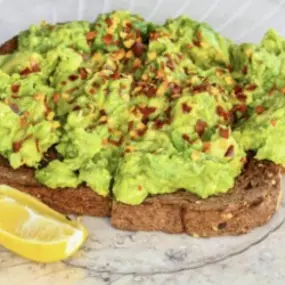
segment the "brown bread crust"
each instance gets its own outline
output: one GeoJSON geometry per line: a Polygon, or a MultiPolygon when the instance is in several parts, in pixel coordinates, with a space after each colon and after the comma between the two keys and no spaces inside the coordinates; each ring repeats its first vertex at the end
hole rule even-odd
{"type": "Polygon", "coordinates": [[[238,178],[234,186],[228,193],[210,197],[210,198],[203,200],[192,194],[184,191],[180,191],[173,194],[158,195],[148,198],[143,204],[135,206],[128,205],[113,201],[111,216],[111,222],[114,227],[125,230],[140,230],[153,231],[157,230],[172,233],[186,233],[195,236],[205,237],[223,235],[235,235],[245,233],[254,228],[265,224],[272,216],[276,210],[281,189],[280,171],[279,167],[270,162],[264,161],[260,162],[252,159],[246,167],[244,171],[238,178]]]}
{"type": "MultiPolygon", "coordinates": [[[[102,197],[86,186],[82,186],[75,189],[70,188],[60,189],[50,189],[39,184],[35,179],[33,170],[25,167],[15,170],[11,168],[5,159],[0,158],[0,183],[15,187],[38,198],[53,208],[63,213],[68,214],[72,213],[76,214],[98,216],[111,216],[111,222],[114,227],[124,230],[164,231],[170,233],[187,233],[191,235],[207,237],[212,236],[241,234],[266,223],[276,211],[281,194],[280,168],[271,162],[251,160],[243,172],[238,178],[234,186],[228,193],[216,196],[203,200],[188,192],[180,191],[173,194],[158,195],[147,199],[143,204],[135,206],[123,204],[115,201],[110,197],[102,197]]],[[[17,36],[0,47],[0,54],[12,53],[17,47],[17,36]]]]}
{"type": "Polygon", "coordinates": [[[65,214],[73,214],[97,216],[109,216],[111,208],[111,201],[110,197],[104,197],[98,194],[86,186],[81,186],[77,188],[50,189],[40,184],[34,177],[34,170],[26,167],[22,167],[18,169],[14,170],[10,167],[8,162],[4,159],[0,157],[0,183],[9,185],[38,198],[48,205],[56,210],[65,214]]]}

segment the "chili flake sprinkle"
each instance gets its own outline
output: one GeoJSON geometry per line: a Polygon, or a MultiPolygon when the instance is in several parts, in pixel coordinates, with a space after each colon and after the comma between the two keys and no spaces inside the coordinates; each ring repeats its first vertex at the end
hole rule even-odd
{"type": "Polygon", "coordinates": [[[191,112],[192,108],[191,106],[187,105],[187,103],[185,102],[183,103],[182,103],[181,107],[182,105],[182,110],[184,114],[186,114],[190,112],[191,112]]]}
{"type": "Polygon", "coordinates": [[[262,114],[265,110],[263,106],[261,105],[260,105],[256,107],[255,110],[257,114],[262,114]]]}
{"type": "Polygon", "coordinates": [[[186,142],[191,143],[191,140],[189,135],[185,134],[183,134],[182,137],[186,142]]]}
{"type": "Polygon", "coordinates": [[[20,85],[18,84],[13,84],[11,87],[11,91],[15,93],[19,93],[18,92],[20,88],[20,85]]]}
{"type": "Polygon", "coordinates": [[[208,127],[208,124],[204,121],[199,119],[196,124],[195,126],[195,130],[200,137],[203,136],[204,133],[206,128],[208,127]]]}
{"type": "Polygon", "coordinates": [[[228,139],[229,137],[229,135],[230,133],[228,128],[219,128],[219,133],[221,137],[228,139]]]}

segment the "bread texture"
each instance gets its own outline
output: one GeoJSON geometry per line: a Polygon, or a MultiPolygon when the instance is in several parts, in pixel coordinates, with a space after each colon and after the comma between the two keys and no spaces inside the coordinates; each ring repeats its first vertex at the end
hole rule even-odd
{"type": "MultiPolygon", "coordinates": [[[[74,214],[98,216],[111,216],[111,224],[118,229],[134,231],[161,231],[174,234],[185,233],[195,236],[206,237],[224,235],[236,235],[245,233],[256,227],[263,225],[272,217],[278,207],[281,195],[281,168],[273,163],[266,161],[258,161],[250,158],[242,173],[236,180],[234,187],[225,194],[214,196],[203,200],[188,192],[181,190],[173,194],[157,195],[146,199],[144,203],[134,206],[117,202],[112,196],[102,197],[85,185],[77,188],[50,189],[38,183],[34,177],[34,170],[26,167],[14,170],[4,158],[0,158],[0,183],[9,185],[36,197],[51,207],[65,214],[74,214]]],[[[12,53],[17,47],[17,36],[0,47],[0,54],[12,53]]]]}
{"type": "Polygon", "coordinates": [[[34,170],[26,167],[22,167],[18,169],[14,170],[10,167],[8,162],[4,159],[0,157],[0,183],[9,185],[34,196],[56,210],[65,214],[73,214],[97,216],[110,216],[111,200],[109,196],[105,197],[98,194],[87,186],[81,186],[77,188],[50,189],[38,183],[34,177],[34,170]]]}
{"type": "Polygon", "coordinates": [[[262,161],[258,161],[251,159],[244,169],[242,174],[238,177],[233,188],[229,190],[226,194],[222,194],[205,199],[200,199],[196,196],[188,192],[183,191],[179,191],[173,194],[158,195],[148,198],[143,204],[136,206],[127,205],[114,201],[112,207],[111,218],[111,222],[114,227],[125,230],[131,230],[162,231],[170,233],[186,233],[195,236],[205,237],[223,235],[236,235],[245,233],[256,227],[263,225],[272,217],[278,206],[278,202],[281,197],[281,186],[280,171],[279,167],[270,162],[262,161]]]}

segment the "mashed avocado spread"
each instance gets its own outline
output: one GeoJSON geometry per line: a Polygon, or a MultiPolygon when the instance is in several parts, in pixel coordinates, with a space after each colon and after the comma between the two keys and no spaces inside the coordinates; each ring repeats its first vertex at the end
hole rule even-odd
{"type": "Polygon", "coordinates": [[[257,159],[267,159],[285,166],[285,40],[271,29],[259,44],[235,44],[223,37],[206,24],[196,22],[184,16],[166,21],[164,25],[156,25],[126,11],[117,11],[100,15],[94,23],[80,22],[52,25],[46,23],[39,26],[34,25],[19,35],[18,48],[14,53],[0,56],[0,154],[9,160],[11,167],[15,169],[25,165],[36,169],[36,180],[51,188],[76,187],[84,183],[101,195],[106,196],[113,192],[116,199],[127,204],[141,204],[148,195],[170,193],[182,188],[204,198],[228,191],[241,171],[246,160],[246,151],[255,151],[257,159]]]}

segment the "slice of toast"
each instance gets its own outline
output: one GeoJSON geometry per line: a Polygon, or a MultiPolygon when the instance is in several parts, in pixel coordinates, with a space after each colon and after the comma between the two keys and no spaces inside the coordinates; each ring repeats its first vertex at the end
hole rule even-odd
{"type": "Polygon", "coordinates": [[[38,198],[51,207],[65,214],[73,214],[99,216],[110,216],[111,202],[110,196],[104,197],[98,194],[88,187],[86,186],[81,186],[77,188],[50,189],[38,183],[34,177],[34,170],[26,167],[22,167],[18,169],[14,170],[10,167],[8,161],[0,157],[0,184],[5,184],[9,185],[38,198]]]}
{"type": "Polygon", "coordinates": [[[281,196],[281,181],[280,168],[271,162],[262,161],[258,161],[251,159],[245,168],[242,174],[238,177],[234,186],[230,191],[225,194],[214,196],[203,200],[188,192],[180,191],[173,194],[158,195],[148,198],[143,204],[135,206],[128,205],[113,201],[111,216],[111,222],[114,227],[124,230],[139,231],[137,230],[154,231],[162,231],[170,233],[186,233],[195,236],[205,237],[223,235],[235,235],[245,233],[254,228],[263,225],[270,219],[277,209],[281,196]]]}
{"type": "MultiPolygon", "coordinates": [[[[81,186],[75,189],[74,188],[54,189],[50,189],[38,183],[34,177],[34,170],[25,167],[15,170],[11,168],[6,160],[0,157],[0,184],[7,184],[22,191],[30,194],[38,198],[51,207],[65,214],[74,214],[98,216],[110,216],[111,202],[110,196],[104,197],[98,194],[86,186],[81,186]]],[[[18,44],[17,41],[17,37],[15,37],[0,46],[0,55],[10,53],[17,49],[18,44]]]]}
{"type": "MultiPolygon", "coordinates": [[[[173,194],[158,195],[148,198],[142,205],[132,206],[117,202],[110,197],[102,197],[86,186],[82,186],[75,189],[70,188],[60,189],[50,189],[40,184],[34,179],[34,170],[24,167],[13,171],[5,159],[0,158],[0,183],[9,185],[38,198],[53,208],[65,214],[71,213],[98,216],[111,216],[111,222],[114,227],[124,230],[164,231],[170,233],[187,233],[191,235],[205,237],[223,235],[233,235],[245,233],[250,230],[267,222],[275,212],[281,197],[281,190],[280,167],[270,162],[265,161],[259,162],[251,158],[242,174],[238,177],[234,186],[228,193],[216,196],[203,200],[188,192],[180,191],[173,194]]],[[[0,47],[0,54],[7,54],[17,49],[17,38],[15,37],[0,47]]]]}

